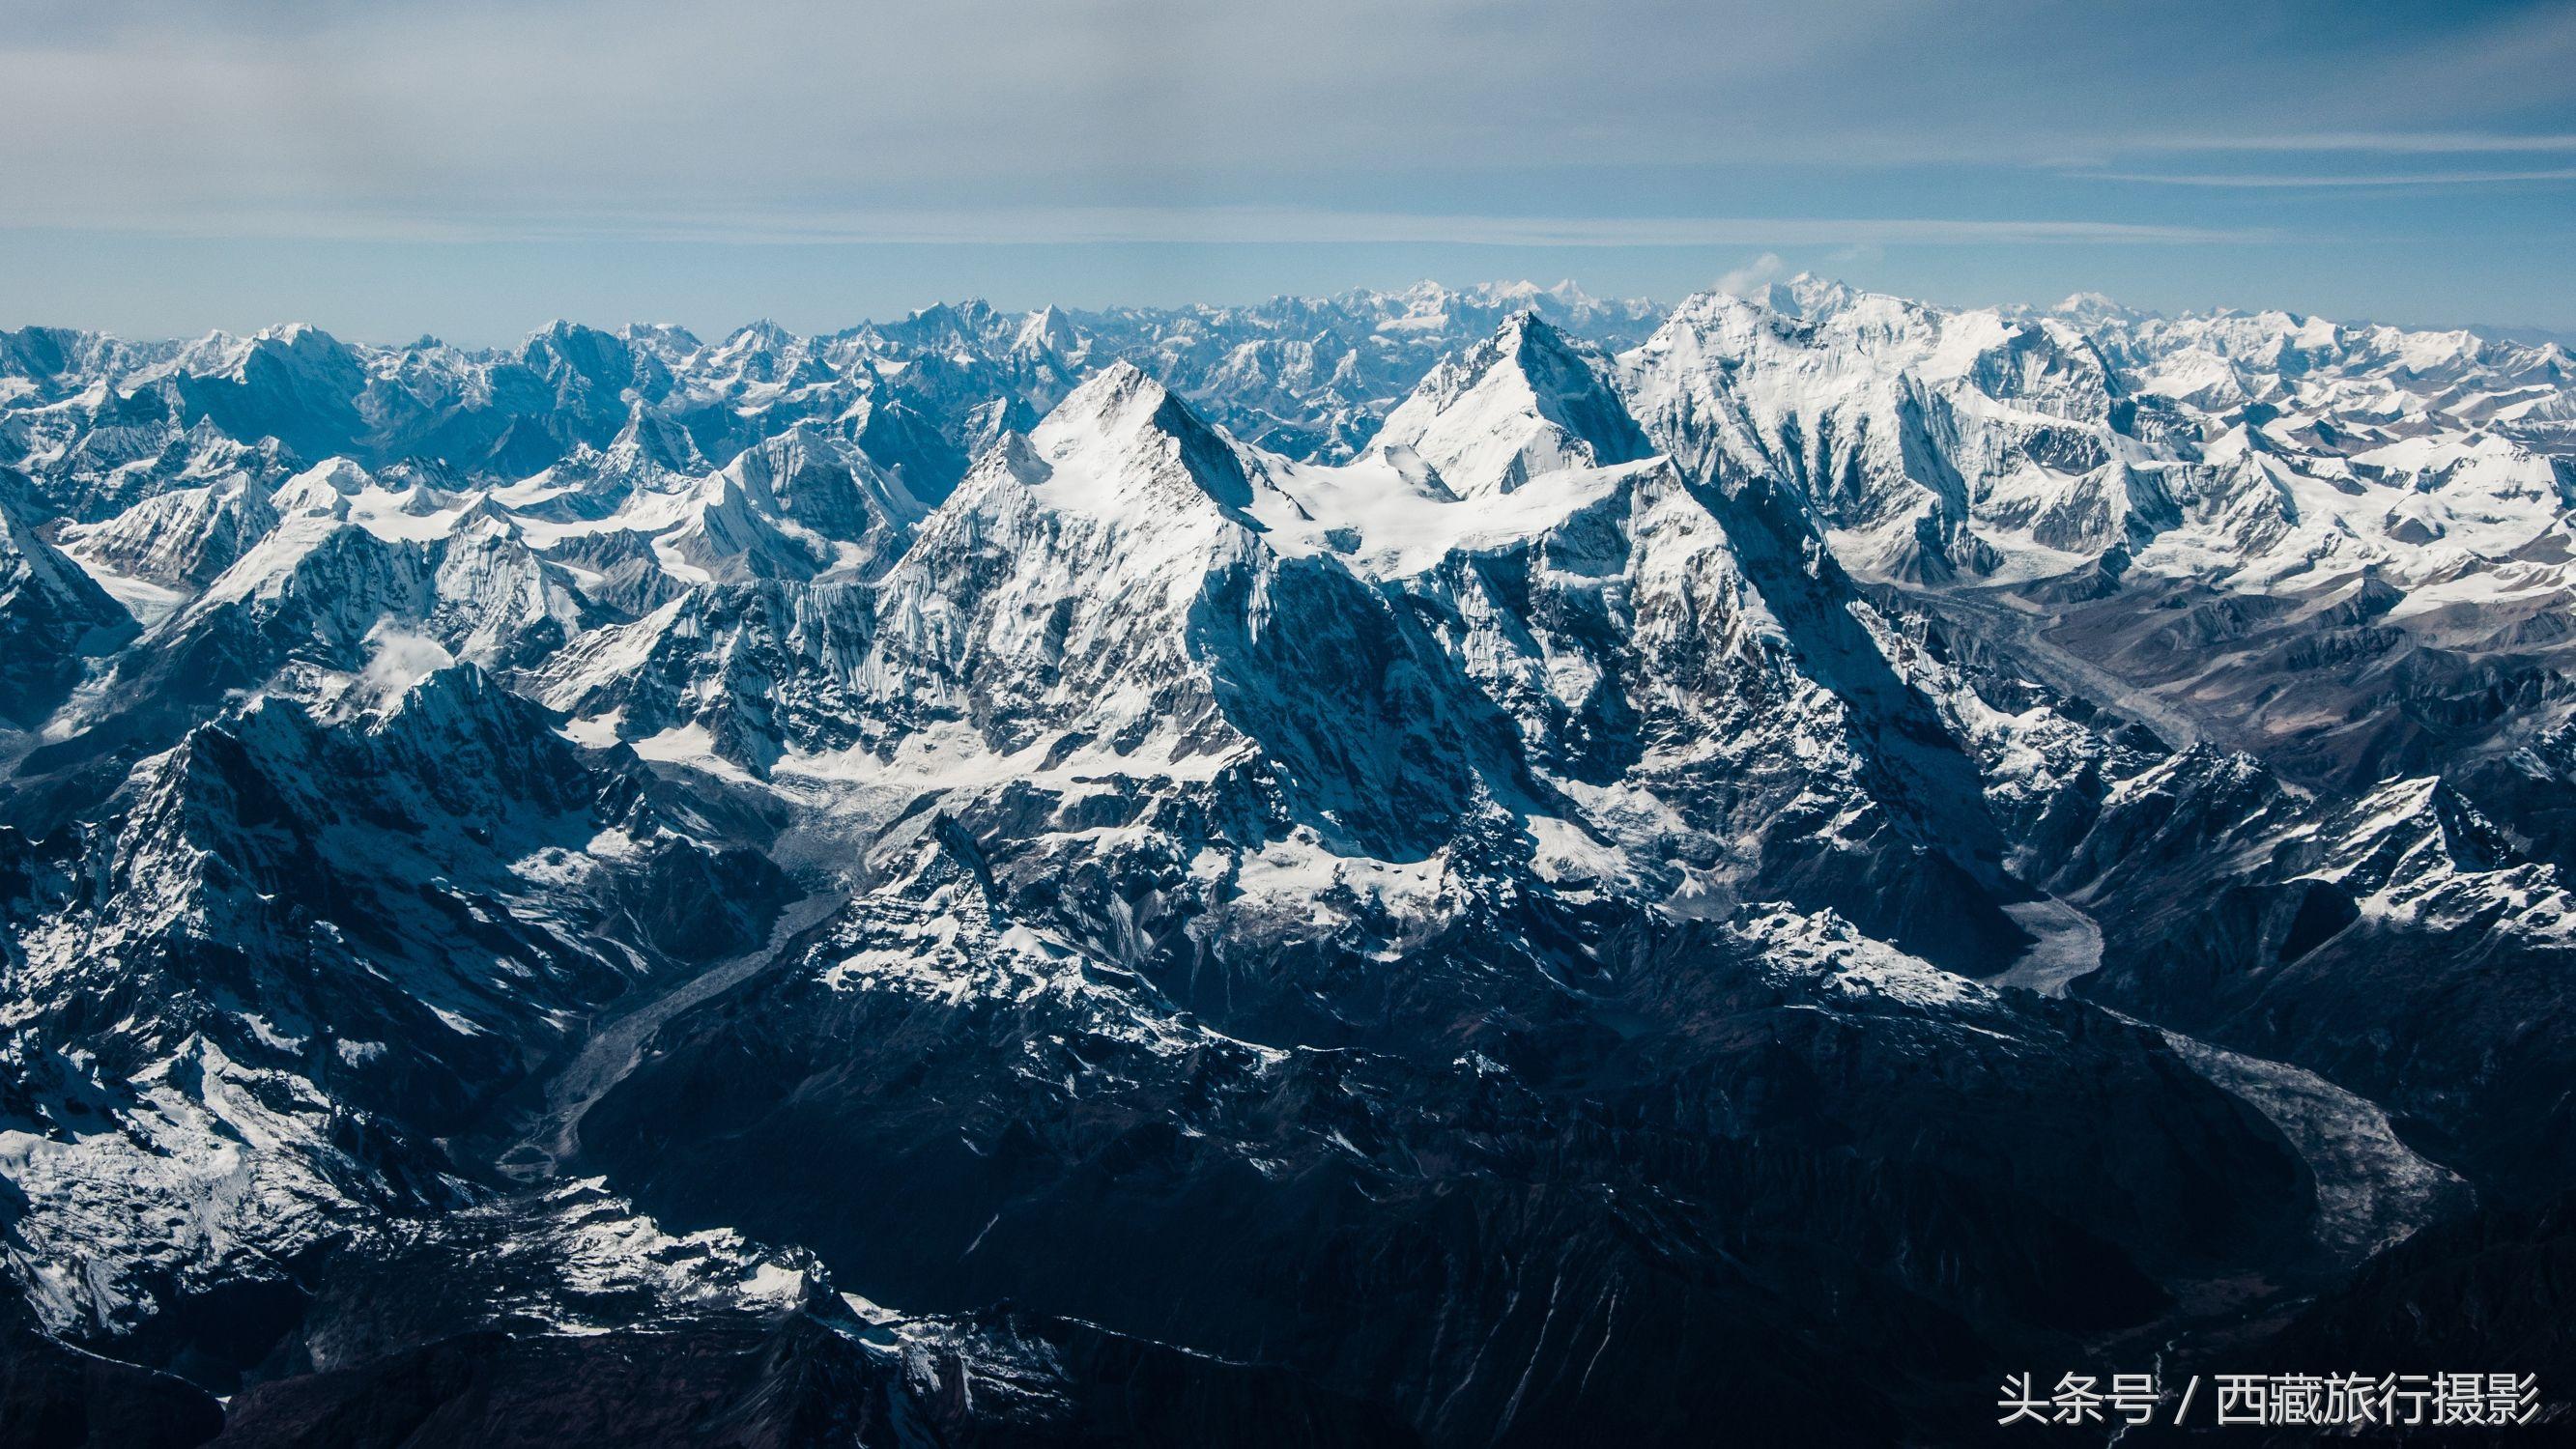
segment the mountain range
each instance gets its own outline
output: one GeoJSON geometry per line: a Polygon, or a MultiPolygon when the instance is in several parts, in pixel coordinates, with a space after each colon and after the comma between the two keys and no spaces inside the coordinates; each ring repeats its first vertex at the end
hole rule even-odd
{"type": "Polygon", "coordinates": [[[2576,360],[2562,345],[2235,312],[2162,318],[2082,295],[2053,308],[1948,309],[1809,278],[1666,308],[1520,284],[1103,313],[948,305],[826,336],[554,324],[513,349],[352,345],[307,326],[165,344],[37,327],[0,335],[0,1245],[11,1283],[0,1420],[33,1443],[954,1445],[1701,1442],[1718,1426],[1775,1444],[2000,1443],[1993,1386],[2007,1372],[2533,1371],[2561,1420],[2571,1353],[2559,1307],[2576,1222],[2576,360]]]}

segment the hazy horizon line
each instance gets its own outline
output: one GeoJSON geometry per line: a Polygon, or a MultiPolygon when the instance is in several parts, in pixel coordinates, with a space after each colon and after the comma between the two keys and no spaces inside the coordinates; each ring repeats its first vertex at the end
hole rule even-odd
{"type": "Polygon", "coordinates": [[[934,298],[899,315],[863,316],[839,326],[801,331],[759,314],[718,331],[678,321],[638,316],[603,324],[559,313],[503,342],[457,342],[432,329],[401,339],[355,335],[292,316],[245,331],[219,326],[191,333],[165,332],[148,335],[72,321],[28,320],[0,326],[0,335],[56,330],[138,346],[188,346],[219,338],[240,341],[305,328],[347,345],[389,352],[432,344],[471,354],[510,351],[562,325],[615,335],[651,331],[678,331],[700,346],[716,345],[764,324],[808,342],[906,323],[938,309],[981,306],[1000,316],[1026,317],[1050,309],[1078,317],[1250,309],[1278,303],[1331,303],[1360,297],[1397,298],[1429,287],[1460,298],[1525,290],[1533,296],[1571,291],[1591,305],[1643,309],[1668,317],[1693,299],[1714,294],[1744,295],[1759,287],[1805,279],[1867,295],[1886,296],[1952,314],[1987,310],[2064,316],[2070,303],[2090,299],[2139,318],[2176,321],[2271,313],[2348,328],[2391,327],[2410,333],[2467,332],[2491,341],[2558,344],[2576,351],[2576,329],[2493,321],[2396,321],[2364,316],[2332,317],[2288,307],[2207,306],[2174,310],[2130,305],[2094,288],[2080,288],[2051,303],[1995,301],[1956,305],[1810,271],[1784,275],[1777,258],[1767,256],[1674,299],[1643,293],[1593,292],[1574,276],[1543,284],[1529,275],[1453,283],[1429,276],[1403,286],[1276,291],[1237,300],[1206,299],[1173,303],[1113,303],[1091,306],[1049,301],[1023,306],[1000,304],[977,292],[934,298]]]}

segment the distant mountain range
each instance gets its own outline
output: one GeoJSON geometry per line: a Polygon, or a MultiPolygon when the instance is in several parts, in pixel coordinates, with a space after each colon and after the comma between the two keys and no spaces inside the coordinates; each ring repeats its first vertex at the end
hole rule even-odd
{"type": "Polygon", "coordinates": [[[1505,1444],[1998,1442],[1993,1385],[2007,1371],[2538,1371],[2561,1417],[2576,1360],[2551,1297],[2576,1219],[2576,360],[2564,345],[2237,312],[2164,319],[2082,295],[2052,309],[1950,310],[1806,278],[1665,308],[1519,284],[1099,313],[946,305],[825,337],[554,325],[512,350],[353,346],[306,326],[164,344],[41,328],[0,335],[0,1242],[14,1285],[0,1425],[79,1425],[98,1444],[1505,1444]]]}

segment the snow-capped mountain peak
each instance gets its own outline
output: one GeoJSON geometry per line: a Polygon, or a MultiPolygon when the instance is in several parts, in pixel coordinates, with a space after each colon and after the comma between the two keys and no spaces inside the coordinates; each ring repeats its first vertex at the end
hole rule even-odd
{"type": "Polygon", "coordinates": [[[1401,447],[1428,464],[1445,487],[1461,497],[1508,492],[1544,472],[1632,461],[1652,450],[1609,384],[1607,359],[1585,352],[1534,313],[1521,312],[1507,319],[1496,333],[1455,361],[1437,367],[1389,417],[1374,446],[1381,451],[1401,447]]]}
{"type": "Polygon", "coordinates": [[[1065,398],[1029,436],[1036,454],[1050,466],[1049,494],[1067,507],[1113,510],[1128,501],[1130,486],[1141,484],[1158,490],[1177,487],[1196,492],[1228,509],[1241,510],[1252,503],[1251,483],[1231,443],[1202,421],[1175,394],[1133,364],[1121,359],[1100,370],[1065,398]]]}

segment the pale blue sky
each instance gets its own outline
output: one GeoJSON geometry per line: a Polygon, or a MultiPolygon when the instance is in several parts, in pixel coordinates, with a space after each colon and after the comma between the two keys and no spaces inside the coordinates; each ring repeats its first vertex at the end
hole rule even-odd
{"type": "Polygon", "coordinates": [[[1007,306],[1248,299],[1272,293],[1525,276],[1665,299],[1776,264],[1955,303],[2047,300],[2084,288],[2157,309],[2276,305],[2335,316],[2576,329],[2567,235],[2576,219],[2576,5],[1851,0],[1830,4],[1090,0],[684,4],[653,0],[0,3],[0,79],[13,133],[0,164],[0,326],[44,320],[154,336],[304,319],[357,338],[503,342],[552,317],[673,320],[715,333],[756,315],[815,331],[971,293],[1007,306]]]}

